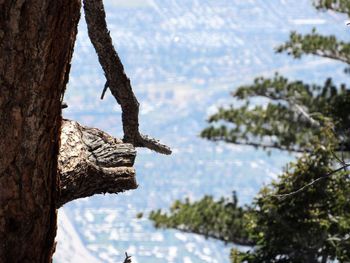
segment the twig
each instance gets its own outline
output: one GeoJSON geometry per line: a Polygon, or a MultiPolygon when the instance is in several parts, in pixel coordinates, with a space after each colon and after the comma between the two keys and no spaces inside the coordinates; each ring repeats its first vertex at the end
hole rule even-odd
{"type": "MultiPolygon", "coordinates": [[[[344,166],[345,164],[346,166],[346,164],[343,157],[343,151],[341,151],[342,157],[342,159],[337,156],[335,152],[331,151],[332,154],[335,159],[344,166]]],[[[343,148],[342,146],[341,148],[343,148]]]]}
{"type": "Polygon", "coordinates": [[[68,104],[66,102],[62,102],[61,105],[61,109],[63,109],[68,108],[68,104]]]}
{"type": "MultiPolygon", "coordinates": [[[[139,103],[133,92],[130,80],[124,71],[123,65],[114,47],[106,24],[104,6],[102,0],[84,0],[84,5],[85,17],[87,24],[89,37],[97,53],[99,61],[105,73],[110,91],[122,108],[122,119],[124,135],[124,142],[133,144],[134,146],[145,147],[163,154],[171,154],[171,149],[167,146],[159,143],[159,141],[146,136],[141,135],[139,131],[139,121],[138,117],[139,113],[139,103]]],[[[106,89],[106,84],[104,89],[106,89]]]]}
{"type": "Polygon", "coordinates": [[[146,135],[138,134],[139,138],[134,146],[137,147],[144,147],[155,151],[162,154],[167,154],[165,155],[171,154],[171,149],[167,146],[163,144],[160,143],[160,141],[150,137],[146,135]]]}
{"type": "Polygon", "coordinates": [[[256,147],[257,148],[261,148],[266,149],[264,148],[271,149],[276,149],[281,151],[285,151],[299,153],[309,153],[313,151],[311,149],[295,148],[276,145],[271,144],[267,144],[251,142],[243,142],[230,140],[226,140],[223,138],[213,138],[212,141],[223,141],[234,144],[239,145],[256,147]]]}
{"type": "Polygon", "coordinates": [[[295,195],[303,191],[307,188],[324,179],[328,178],[334,174],[350,166],[350,164],[346,164],[339,168],[330,172],[329,173],[318,178],[309,183],[295,191],[285,194],[272,195],[272,196],[280,198],[282,200],[286,199],[287,197],[295,195]]]}
{"type": "Polygon", "coordinates": [[[292,107],[294,107],[308,122],[314,127],[318,128],[320,127],[320,123],[311,117],[306,111],[303,107],[296,103],[291,100],[290,102],[292,107]]]}
{"type": "Polygon", "coordinates": [[[103,100],[105,93],[107,90],[109,86],[108,80],[107,80],[104,86],[103,92],[102,93],[100,99],[103,100]]]}
{"type": "MultiPolygon", "coordinates": [[[[346,148],[344,144],[344,140],[342,140],[341,147],[342,151],[341,152],[341,158],[342,162],[340,162],[344,165],[345,164],[344,149],[346,148]]],[[[344,167],[344,171],[346,171],[349,169],[345,168],[344,167]]]]}
{"type": "Polygon", "coordinates": [[[128,256],[127,252],[125,252],[125,255],[126,257],[123,263],[131,263],[132,261],[131,260],[131,256],[128,256]]]}

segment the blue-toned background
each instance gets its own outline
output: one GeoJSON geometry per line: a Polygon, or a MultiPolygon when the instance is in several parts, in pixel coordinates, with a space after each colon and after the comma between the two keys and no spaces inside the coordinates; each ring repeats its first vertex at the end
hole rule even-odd
{"type": "MultiPolygon", "coordinates": [[[[181,263],[214,262],[227,263],[231,243],[227,247],[221,242],[171,230],[156,230],[146,218],[139,220],[134,217],[139,212],[148,213],[151,209],[168,208],[175,199],[188,197],[197,199],[208,193],[217,197],[231,195],[232,190],[237,190],[240,203],[249,203],[262,185],[275,178],[287,161],[292,160],[292,156],[274,150],[270,157],[264,152],[247,147],[208,142],[197,137],[206,124],[205,119],[221,105],[231,104],[229,93],[241,84],[249,84],[258,75],[271,76],[278,71],[289,77],[322,83],[329,75],[346,82],[343,72],[344,65],[325,59],[310,57],[297,61],[283,54],[276,55],[273,49],[287,39],[291,30],[307,33],[315,26],[324,34],[335,34],[344,41],[348,39],[350,31],[344,24],[346,17],[330,12],[317,12],[309,0],[110,0],[105,0],[108,24],[114,42],[141,105],[140,119],[142,132],[160,139],[173,148],[172,156],[164,156],[139,148],[136,162],[138,189],[119,195],[96,196],[91,198],[72,202],[59,211],[58,242],[55,263],[80,262],[123,262],[125,250],[132,256],[133,263],[149,263],[172,262],[181,263]]],[[[99,99],[105,82],[104,75],[88,38],[85,21],[82,15],[73,59],[71,75],[65,100],[70,107],[64,111],[64,116],[84,124],[102,129],[117,137],[121,137],[120,108],[108,91],[103,102],[99,99]]]]}

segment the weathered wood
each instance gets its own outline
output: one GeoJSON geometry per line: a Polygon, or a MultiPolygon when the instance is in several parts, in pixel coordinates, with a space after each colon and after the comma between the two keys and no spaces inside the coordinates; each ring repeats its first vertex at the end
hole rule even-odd
{"type": "Polygon", "coordinates": [[[171,154],[171,148],[148,136],[142,135],[139,131],[139,104],[133,92],[130,80],[125,73],[123,65],[114,47],[106,24],[104,7],[102,0],[83,0],[84,6],[85,16],[88,28],[88,33],[91,41],[97,53],[99,61],[105,73],[107,80],[101,97],[102,99],[108,86],[110,89],[112,94],[121,106],[122,110],[122,118],[124,134],[124,142],[130,143],[137,147],[145,147],[163,154],[171,154]]]}
{"type": "Polygon", "coordinates": [[[82,126],[76,122],[63,119],[61,135],[61,145],[58,165],[60,173],[60,185],[61,191],[57,206],[58,208],[68,202],[76,199],[103,193],[117,193],[132,189],[136,189],[137,185],[135,177],[135,171],[133,167],[134,161],[136,156],[136,152],[132,144],[124,143],[120,140],[115,138],[100,130],[95,128],[90,128],[82,126]]]}
{"type": "Polygon", "coordinates": [[[40,263],[50,262],[54,247],[54,240],[56,233],[56,191],[58,187],[57,172],[57,160],[59,145],[61,118],[61,101],[68,78],[72,53],[77,31],[77,26],[80,15],[80,0],[72,0],[51,1],[43,0],[16,0],[10,1],[0,0],[0,262],[23,263],[33,262],[40,263]]]}

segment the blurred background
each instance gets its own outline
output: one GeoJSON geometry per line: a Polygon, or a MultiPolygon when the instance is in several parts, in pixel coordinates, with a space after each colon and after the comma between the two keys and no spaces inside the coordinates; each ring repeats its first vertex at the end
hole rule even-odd
{"type": "MultiPolygon", "coordinates": [[[[309,0],[104,0],[108,24],[114,43],[132,83],[134,91],[141,105],[140,118],[141,131],[159,139],[173,148],[172,156],[164,156],[139,148],[135,166],[137,171],[138,189],[118,195],[96,196],[71,202],[59,211],[58,242],[55,257],[55,263],[82,262],[123,262],[125,250],[132,256],[132,263],[181,262],[185,263],[210,262],[229,262],[228,254],[232,246],[213,239],[206,240],[202,237],[173,230],[156,230],[147,218],[137,219],[136,214],[141,212],[146,215],[153,209],[167,209],[175,199],[186,199],[197,200],[207,193],[215,197],[230,196],[233,190],[237,190],[240,205],[249,203],[262,185],[270,182],[294,156],[274,150],[269,156],[266,152],[248,147],[209,142],[198,137],[199,133],[206,125],[206,118],[217,110],[219,105],[229,105],[232,101],[229,93],[241,84],[250,84],[256,76],[272,76],[277,71],[292,79],[300,79],[322,84],[327,76],[332,75],[336,81],[344,81],[343,65],[327,59],[306,56],[301,63],[283,54],[275,54],[274,48],[288,39],[291,29],[305,34],[316,26],[319,33],[334,34],[340,39],[348,39],[349,29],[345,25],[346,17],[332,12],[318,12],[309,0]]],[[[64,117],[78,121],[82,124],[102,129],[117,137],[122,137],[120,107],[108,91],[104,100],[100,100],[105,78],[87,34],[86,25],[82,14],[73,59],[71,73],[65,100],[69,106],[64,112],[64,117]]]]}

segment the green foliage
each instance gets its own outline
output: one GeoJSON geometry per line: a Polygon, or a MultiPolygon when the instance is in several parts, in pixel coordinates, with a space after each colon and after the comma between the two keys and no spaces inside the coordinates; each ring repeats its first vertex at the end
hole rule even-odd
{"type": "Polygon", "coordinates": [[[220,108],[218,112],[209,118],[210,126],[202,131],[201,137],[215,141],[223,141],[232,143],[250,145],[265,148],[275,148],[286,150],[303,152],[312,151],[315,145],[325,144],[328,139],[326,134],[322,128],[329,125],[334,125],[334,131],[340,140],[337,150],[350,150],[350,134],[346,132],[350,127],[349,115],[350,109],[350,92],[343,84],[339,89],[334,85],[331,79],[327,79],[323,86],[305,84],[300,81],[291,81],[277,74],[271,79],[257,78],[252,85],[239,87],[233,94],[234,98],[245,101],[243,106],[236,108],[232,106],[228,108],[220,108]],[[261,105],[252,105],[251,98],[262,97],[268,99],[268,103],[261,105]]]}
{"type": "Polygon", "coordinates": [[[253,249],[245,253],[233,249],[231,253],[232,262],[268,263],[273,262],[278,263],[323,262],[336,259],[340,262],[350,262],[350,202],[350,180],[348,171],[341,170],[298,193],[294,195],[284,196],[297,190],[318,178],[323,177],[332,171],[337,160],[331,150],[331,145],[324,147],[320,147],[310,154],[305,154],[294,163],[289,164],[288,168],[278,179],[262,189],[250,207],[238,207],[235,192],[231,199],[223,198],[218,201],[209,196],[195,202],[191,202],[187,199],[183,202],[177,200],[171,208],[169,213],[165,213],[160,210],[151,212],[150,219],[154,222],[156,227],[169,228],[175,228],[187,232],[195,233],[242,245],[255,245],[253,249]]]}
{"type": "Polygon", "coordinates": [[[332,260],[336,259],[340,262],[350,262],[350,205],[348,201],[350,197],[350,181],[348,177],[349,173],[344,170],[307,188],[303,192],[280,199],[279,195],[293,192],[314,180],[329,173],[333,168],[334,160],[330,152],[321,148],[311,154],[302,157],[279,177],[277,181],[262,189],[253,204],[253,208],[247,216],[249,222],[247,226],[252,238],[257,245],[254,251],[240,254],[243,262],[255,262],[260,263],[281,262],[319,262],[319,260],[332,260]]]}
{"type": "Polygon", "coordinates": [[[314,3],[317,9],[326,10],[332,10],[340,13],[344,13],[348,15],[350,14],[350,1],[348,0],[315,0],[314,3]]]}
{"type": "Polygon", "coordinates": [[[243,262],[243,261],[246,256],[243,252],[242,254],[238,249],[232,249],[230,254],[231,262],[234,263],[239,263],[243,262]]]}
{"type": "Polygon", "coordinates": [[[141,219],[143,217],[143,213],[141,212],[140,212],[136,214],[136,218],[139,219],[141,219]]]}
{"type": "MultiPolygon", "coordinates": [[[[338,262],[350,262],[350,181],[349,172],[344,169],[335,170],[340,165],[344,165],[343,154],[350,154],[350,90],[344,85],[336,86],[329,77],[322,86],[306,84],[301,81],[291,81],[277,74],[271,78],[256,78],[253,84],[240,87],[232,94],[235,100],[240,106],[221,108],[208,119],[209,126],[201,132],[201,137],[211,140],[260,147],[264,149],[273,148],[304,153],[295,161],[290,164],[277,180],[262,189],[250,206],[238,207],[235,193],[232,199],[221,198],[218,202],[208,195],[196,202],[190,202],[187,198],[184,202],[176,201],[168,214],[159,210],[151,213],[150,217],[157,227],[175,228],[230,242],[255,245],[249,252],[243,252],[233,249],[230,256],[233,263],[247,262],[252,263],[324,263],[334,260],[338,262]]],[[[286,52],[298,59],[305,54],[310,54],[330,58],[350,64],[350,44],[338,40],[333,36],[320,36],[314,29],[311,34],[303,36],[292,31],[289,41],[277,48],[277,52],[286,52]]],[[[329,9],[350,15],[350,0],[319,0],[314,3],[318,9],[329,9]]]]}
{"type": "Polygon", "coordinates": [[[338,41],[335,36],[324,36],[317,34],[315,29],[313,29],[312,33],[304,36],[293,31],[290,35],[290,40],[276,49],[277,53],[285,52],[289,55],[299,58],[305,54],[310,54],[333,59],[344,62],[348,64],[350,63],[350,44],[342,41],[338,41]]]}
{"type": "Polygon", "coordinates": [[[246,209],[238,206],[235,192],[233,192],[232,198],[222,198],[216,202],[211,196],[206,196],[202,199],[192,203],[188,198],[184,202],[180,201],[176,201],[170,209],[170,214],[164,213],[160,210],[154,211],[151,212],[149,218],[154,222],[156,227],[169,228],[175,228],[187,232],[197,233],[205,236],[219,239],[228,242],[233,242],[246,245],[251,245],[252,243],[248,238],[248,234],[246,230],[244,216],[246,209]]]}

